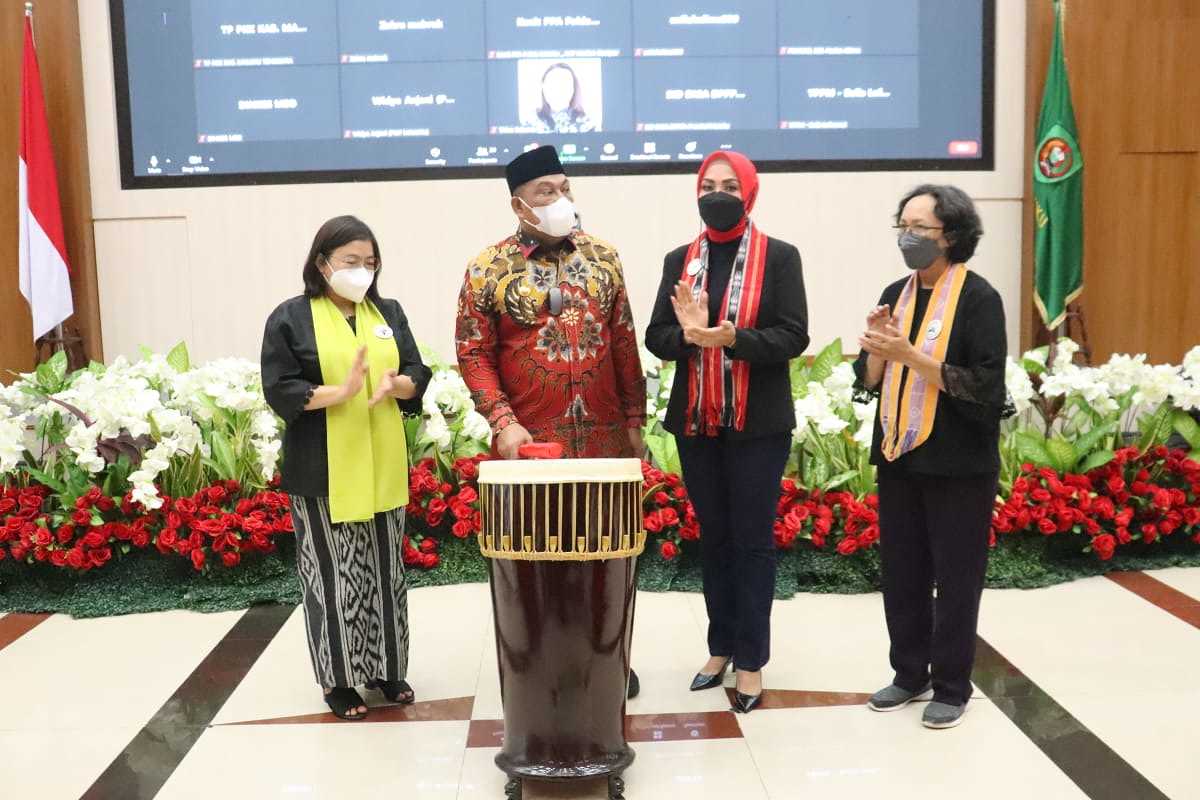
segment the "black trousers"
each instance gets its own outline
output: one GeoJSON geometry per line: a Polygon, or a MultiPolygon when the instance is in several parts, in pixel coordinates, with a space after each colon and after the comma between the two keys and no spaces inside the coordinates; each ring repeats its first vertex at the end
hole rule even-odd
{"type": "Polygon", "coordinates": [[[791,433],[736,441],[723,435],[715,437],[676,436],[685,483],[700,522],[704,593],[709,620],[708,641],[710,655],[732,657],[736,668],[752,672],[761,669],[770,658],[770,615],[775,591],[776,563],[774,528],[781,480],[791,448],[791,433]]]}
{"type": "Polygon", "coordinates": [[[997,489],[997,476],[957,478],[880,474],[878,482],[884,602],[891,647],[890,656],[896,686],[916,692],[932,680],[935,701],[957,705],[967,704],[972,692],[971,680],[980,600],[987,568],[989,531],[997,489]]]}

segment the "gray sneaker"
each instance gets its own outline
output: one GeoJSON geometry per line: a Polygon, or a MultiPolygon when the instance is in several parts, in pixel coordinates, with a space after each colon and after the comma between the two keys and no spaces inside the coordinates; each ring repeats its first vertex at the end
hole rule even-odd
{"type": "Polygon", "coordinates": [[[967,707],[966,705],[952,705],[940,702],[932,702],[925,710],[921,721],[926,728],[939,729],[953,728],[960,724],[967,707]]]}
{"type": "Polygon", "coordinates": [[[932,697],[932,688],[928,684],[922,689],[916,692],[911,692],[893,684],[880,690],[871,696],[867,704],[870,709],[880,712],[886,712],[898,710],[915,701],[927,700],[932,697]]]}

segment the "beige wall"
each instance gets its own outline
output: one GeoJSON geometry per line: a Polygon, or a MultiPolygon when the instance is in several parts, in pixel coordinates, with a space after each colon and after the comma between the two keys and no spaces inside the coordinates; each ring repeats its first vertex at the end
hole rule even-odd
{"type": "MultiPolygon", "coordinates": [[[[383,294],[400,298],[419,339],[451,358],[455,299],[467,261],[482,248],[506,236],[514,227],[503,180],[443,181],[121,191],[120,184],[107,1],[79,3],[100,297],[106,357],[136,354],[141,343],[159,350],[186,339],[195,360],[232,355],[257,358],[263,320],[278,301],[299,292],[299,269],[317,226],[329,217],[349,212],[361,217],[376,230],[388,268],[380,280],[383,294]]],[[[1018,348],[1024,128],[1025,8],[1021,0],[997,0],[996,170],[991,173],[764,174],[755,220],[768,233],[796,244],[803,255],[814,349],[839,335],[851,351],[865,313],[885,284],[904,274],[889,226],[895,201],[914,184],[928,179],[959,184],[977,199],[987,232],[972,266],[1000,289],[1009,313],[1010,349],[1018,348]]],[[[576,199],[588,230],[614,243],[621,251],[638,325],[646,322],[666,251],[692,238],[698,229],[691,176],[593,177],[574,180],[576,199]]]]}

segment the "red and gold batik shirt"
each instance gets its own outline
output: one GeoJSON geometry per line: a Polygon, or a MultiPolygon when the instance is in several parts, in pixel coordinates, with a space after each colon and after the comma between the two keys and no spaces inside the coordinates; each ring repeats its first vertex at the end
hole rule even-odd
{"type": "Polygon", "coordinates": [[[613,457],[633,455],[626,430],[643,426],[646,404],[646,387],[639,357],[634,323],[618,254],[610,244],[576,230],[556,249],[549,249],[521,232],[483,251],[469,265],[458,303],[456,334],[457,357],[464,380],[471,391],[477,410],[488,419],[495,434],[514,421],[528,429],[535,441],[562,443],[568,457],[613,457]],[[562,290],[561,312],[556,316],[551,313],[549,297],[554,286],[562,290]]]}

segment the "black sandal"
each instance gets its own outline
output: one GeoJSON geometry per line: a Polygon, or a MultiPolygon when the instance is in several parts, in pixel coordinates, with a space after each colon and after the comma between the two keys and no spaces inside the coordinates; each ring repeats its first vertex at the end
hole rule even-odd
{"type": "Polygon", "coordinates": [[[395,681],[375,680],[367,683],[367,688],[380,690],[390,702],[405,705],[413,704],[415,700],[415,694],[411,686],[404,680],[395,681]]]}
{"type": "Polygon", "coordinates": [[[334,715],[341,719],[349,721],[359,721],[365,719],[369,712],[351,714],[347,713],[360,707],[366,707],[366,703],[356,690],[352,688],[337,687],[333,689],[324,696],[325,701],[334,715]]]}

